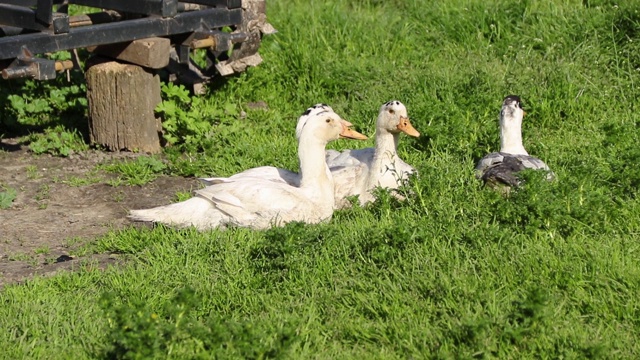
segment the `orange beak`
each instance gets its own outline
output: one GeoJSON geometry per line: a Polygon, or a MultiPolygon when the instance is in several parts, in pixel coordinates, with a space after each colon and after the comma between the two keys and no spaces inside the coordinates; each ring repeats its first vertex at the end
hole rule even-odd
{"type": "Polygon", "coordinates": [[[400,123],[398,124],[397,129],[401,131],[410,136],[417,137],[421,136],[420,135],[420,134],[412,125],[409,119],[410,118],[402,117],[400,119],[400,123]]]}
{"type": "Polygon", "coordinates": [[[343,138],[359,140],[364,140],[368,139],[368,137],[350,128],[352,125],[351,123],[345,120],[341,120],[342,128],[342,132],[340,133],[340,137],[343,138]]]}

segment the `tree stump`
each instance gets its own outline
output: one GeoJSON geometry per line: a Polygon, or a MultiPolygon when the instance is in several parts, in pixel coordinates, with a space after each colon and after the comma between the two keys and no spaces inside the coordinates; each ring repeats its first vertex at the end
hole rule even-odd
{"type": "Polygon", "coordinates": [[[136,65],[124,64],[113,61],[92,65],[86,73],[90,137],[91,143],[101,145],[112,151],[126,150],[153,153],[161,152],[160,139],[161,125],[160,120],[155,117],[154,109],[161,101],[159,77],[136,65]]]}

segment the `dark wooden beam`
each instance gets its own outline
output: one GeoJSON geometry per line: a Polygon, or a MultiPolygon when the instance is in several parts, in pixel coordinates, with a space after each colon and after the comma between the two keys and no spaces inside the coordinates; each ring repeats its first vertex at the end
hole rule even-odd
{"type": "Polygon", "coordinates": [[[6,5],[0,4],[0,25],[41,31],[51,29],[56,33],[62,33],[68,31],[69,25],[68,17],[66,14],[56,13],[52,13],[52,18],[50,23],[45,24],[37,20],[37,15],[36,11],[27,7],[11,5],[6,5]]]}
{"type": "Polygon", "coordinates": [[[108,9],[113,10],[132,13],[148,15],[159,15],[165,17],[170,17],[177,14],[178,4],[178,0],[70,0],[69,3],[104,9],[108,9]]]}
{"type": "Polygon", "coordinates": [[[21,49],[24,45],[34,54],[81,48],[92,46],[130,41],[158,36],[165,36],[189,33],[196,31],[240,24],[243,16],[242,9],[236,9],[230,10],[222,8],[216,8],[180,13],[172,18],[145,18],[72,28],[66,33],[53,36],[49,33],[35,33],[16,36],[0,37],[0,59],[9,59],[18,57],[21,53],[21,49]]]}
{"type": "Polygon", "coordinates": [[[42,23],[47,25],[51,25],[53,20],[53,0],[37,0],[37,3],[35,15],[36,19],[42,23]]]}
{"type": "Polygon", "coordinates": [[[210,6],[225,7],[229,9],[240,8],[241,6],[241,0],[184,0],[181,2],[192,3],[202,5],[210,6]]]}

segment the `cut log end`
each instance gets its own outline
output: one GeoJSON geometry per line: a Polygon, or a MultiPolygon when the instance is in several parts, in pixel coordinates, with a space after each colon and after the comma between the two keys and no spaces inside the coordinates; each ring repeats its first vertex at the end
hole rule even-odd
{"type": "Polygon", "coordinates": [[[124,150],[157,153],[161,151],[160,138],[161,125],[154,112],[155,108],[161,101],[159,77],[136,65],[126,64],[111,61],[92,66],[86,73],[90,137],[92,144],[100,145],[112,151],[124,150]]]}

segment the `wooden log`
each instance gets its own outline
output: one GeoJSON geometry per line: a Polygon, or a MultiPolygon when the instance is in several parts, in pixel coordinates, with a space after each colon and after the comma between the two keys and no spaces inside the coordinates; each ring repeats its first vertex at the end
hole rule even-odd
{"type": "Polygon", "coordinates": [[[160,137],[161,125],[160,120],[155,117],[154,109],[161,101],[159,77],[136,65],[126,64],[111,61],[95,65],[89,68],[86,73],[90,139],[92,143],[103,146],[112,151],[126,150],[153,153],[161,152],[160,137]]]}
{"type": "Polygon", "coordinates": [[[160,69],[165,67],[169,64],[170,56],[170,40],[166,38],[153,37],[155,38],[139,39],[131,42],[110,44],[89,48],[89,50],[101,55],[154,69],[160,69]]]}

